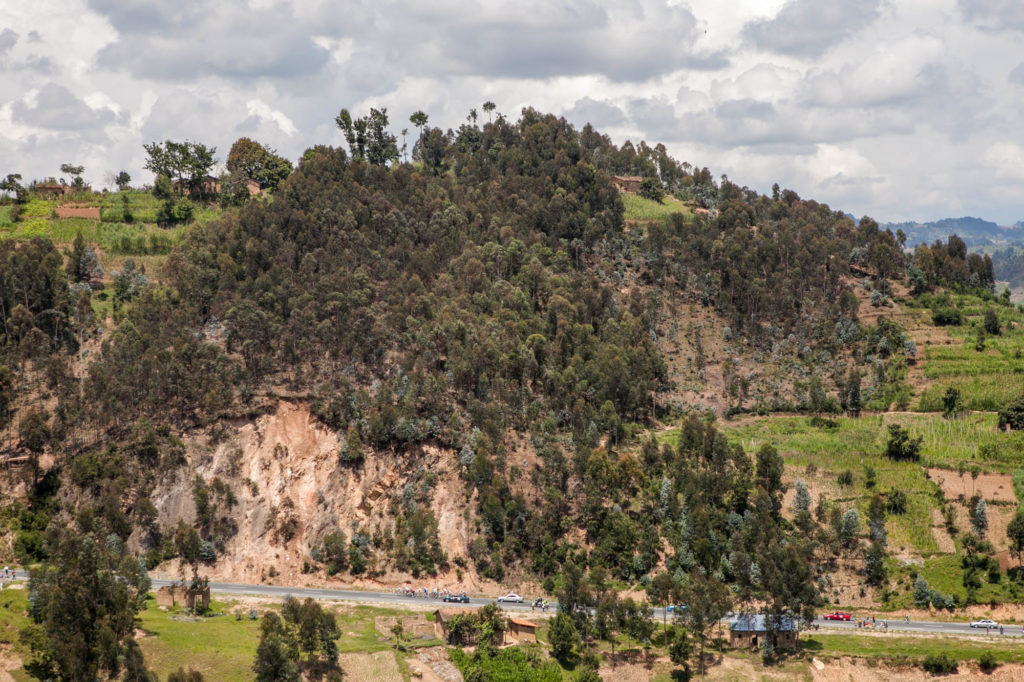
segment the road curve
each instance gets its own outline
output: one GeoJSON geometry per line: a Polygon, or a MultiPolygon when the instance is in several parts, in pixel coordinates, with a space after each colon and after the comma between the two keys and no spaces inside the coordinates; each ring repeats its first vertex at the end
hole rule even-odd
{"type": "MultiPolygon", "coordinates": [[[[535,611],[530,604],[532,600],[524,595],[524,603],[498,603],[495,598],[472,597],[468,604],[444,602],[440,599],[416,598],[397,595],[392,591],[376,592],[327,588],[312,588],[272,585],[211,582],[210,587],[214,593],[283,598],[290,596],[301,598],[309,597],[320,600],[332,600],[356,602],[391,603],[397,605],[433,605],[446,608],[475,608],[496,603],[503,609],[515,612],[526,612],[535,611]]],[[[876,619],[876,627],[872,629],[858,628],[855,621],[831,621],[817,617],[810,627],[844,631],[852,630],[858,633],[879,632],[909,632],[948,636],[986,636],[986,630],[971,628],[968,622],[910,621],[895,618],[888,621],[888,629],[883,628],[883,619],[876,619]]],[[[1021,625],[1004,625],[1004,637],[1021,638],[1024,634],[1021,625]]],[[[666,620],[665,609],[657,608],[653,610],[653,619],[660,621],[666,620]]],[[[152,579],[154,588],[169,585],[176,582],[164,579],[152,579]]],[[[998,629],[988,632],[989,637],[1000,638],[998,629]]],[[[557,603],[551,602],[548,613],[553,613],[557,608],[557,603]]]]}

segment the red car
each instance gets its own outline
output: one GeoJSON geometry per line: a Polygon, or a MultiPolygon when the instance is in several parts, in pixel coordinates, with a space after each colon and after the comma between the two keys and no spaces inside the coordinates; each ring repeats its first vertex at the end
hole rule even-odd
{"type": "Polygon", "coordinates": [[[850,621],[852,616],[848,613],[833,611],[835,612],[823,614],[822,618],[826,620],[850,621]]]}

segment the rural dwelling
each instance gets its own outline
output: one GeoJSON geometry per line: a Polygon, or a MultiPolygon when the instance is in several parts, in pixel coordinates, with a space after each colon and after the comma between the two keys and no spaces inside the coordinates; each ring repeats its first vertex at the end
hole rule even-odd
{"type": "Polygon", "coordinates": [[[180,588],[174,585],[167,585],[159,588],[156,592],[156,602],[159,607],[168,608],[175,606],[177,602],[176,598],[176,594],[180,592],[180,588]]]}
{"type": "Polygon", "coordinates": [[[177,192],[186,194],[190,196],[194,194],[202,196],[214,195],[220,193],[221,189],[221,185],[218,179],[208,175],[191,182],[190,180],[177,179],[172,182],[172,185],[177,192]]]}
{"type": "Polygon", "coordinates": [[[638,176],[620,176],[616,175],[611,177],[613,183],[621,192],[635,193],[639,192],[642,180],[642,177],[638,176]]]}
{"type": "MultiPolygon", "coordinates": [[[[768,616],[763,614],[740,614],[730,620],[730,644],[733,648],[746,649],[756,649],[760,647],[768,633],[768,616]]],[[[795,621],[789,617],[782,617],[776,629],[776,638],[774,644],[775,648],[790,649],[796,646],[798,633],[795,621]]]]}
{"type": "Polygon", "coordinates": [[[176,584],[172,584],[158,589],[156,593],[157,606],[167,608],[182,605],[191,611],[198,599],[202,611],[209,609],[210,591],[208,586],[201,590],[193,591],[176,584]]]}
{"type": "Polygon", "coordinates": [[[70,193],[73,191],[70,186],[57,183],[42,183],[34,185],[33,190],[36,194],[42,197],[53,198],[58,198],[70,193]]]}
{"type": "Polygon", "coordinates": [[[509,618],[509,623],[508,636],[512,643],[537,643],[536,633],[538,625],[530,621],[517,618],[509,618]]]}

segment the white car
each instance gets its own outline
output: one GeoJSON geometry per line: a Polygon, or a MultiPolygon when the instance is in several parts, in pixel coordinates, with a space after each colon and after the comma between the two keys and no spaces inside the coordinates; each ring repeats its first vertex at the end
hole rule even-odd
{"type": "Polygon", "coordinates": [[[998,623],[992,620],[988,619],[983,619],[979,620],[970,622],[970,627],[975,628],[997,628],[999,627],[998,623]]]}
{"type": "Polygon", "coordinates": [[[517,594],[513,592],[509,592],[508,594],[501,596],[497,598],[497,602],[502,602],[523,603],[523,598],[517,594]]]}

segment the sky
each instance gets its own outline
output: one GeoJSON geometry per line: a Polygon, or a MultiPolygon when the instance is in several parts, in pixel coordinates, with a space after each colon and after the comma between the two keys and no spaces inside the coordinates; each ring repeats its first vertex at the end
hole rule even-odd
{"type": "Polygon", "coordinates": [[[136,184],[152,182],[142,145],[152,141],[188,139],[217,147],[222,161],[236,138],[252,137],[294,160],[313,144],[344,144],[333,120],[342,107],[360,115],[386,106],[395,134],[408,127],[409,114],[422,108],[436,127],[455,128],[486,100],[513,121],[525,105],[565,117],[579,127],[588,122],[617,141],[664,143],[674,157],[766,194],[774,183],[838,209],[884,222],[974,215],[1006,225],[1024,219],[1024,7],[1020,0],[563,0],[339,0],[278,2],[271,0],[0,0],[0,175],[19,171],[27,180],[58,175],[61,163],[82,164],[93,187],[103,187],[118,170],[128,170],[136,184]]]}

